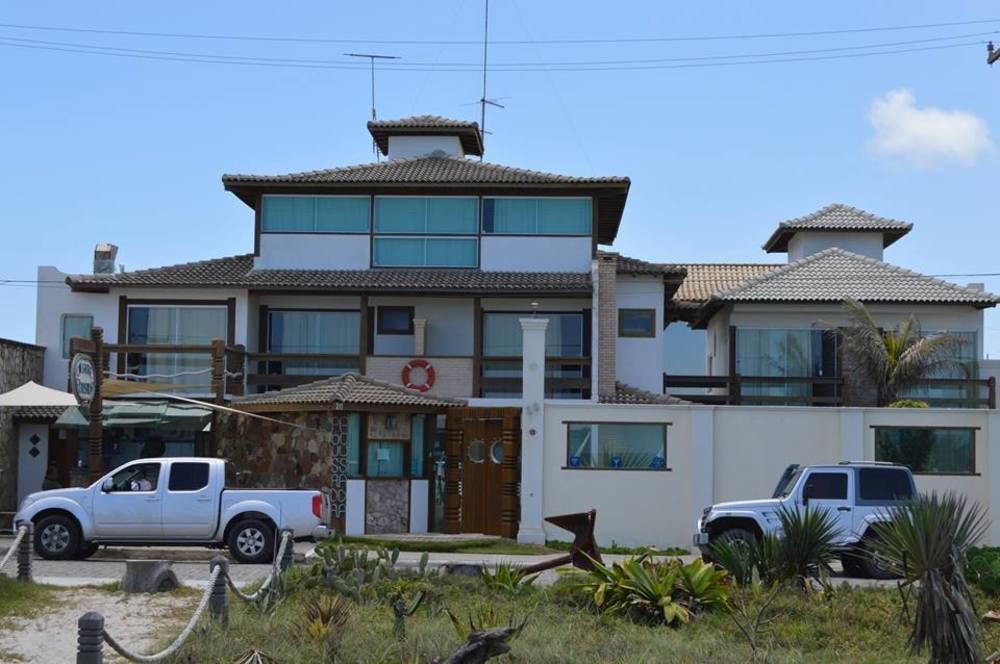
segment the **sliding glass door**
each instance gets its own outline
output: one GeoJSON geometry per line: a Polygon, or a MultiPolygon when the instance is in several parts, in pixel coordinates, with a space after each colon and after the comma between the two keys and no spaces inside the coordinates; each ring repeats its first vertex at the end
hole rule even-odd
{"type": "Polygon", "coordinates": [[[783,382],[779,378],[803,379],[808,378],[836,378],[839,374],[838,349],[838,336],[836,332],[816,329],[757,329],[737,328],[736,333],[736,373],[742,378],[741,395],[745,397],[768,397],[767,402],[782,403],[781,397],[788,397],[788,403],[808,403],[811,397],[837,397],[836,384],[798,380],[783,382]],[[753,378],[770,379],[754,381],[753,378]]]}
{"type": "MultiPolygon", "coordinates": [[[[130,305],[127,311],[127,343],[131,345],[209,345],[214,338],[227,339],[228,314],[226,305],[205,306],[130,305]]],[[[145,377],[154,382],[207,389],[210,384],[210,354],[174,353],[129,353],[126,357],[126,373],[135,378],[145,377]]]]}

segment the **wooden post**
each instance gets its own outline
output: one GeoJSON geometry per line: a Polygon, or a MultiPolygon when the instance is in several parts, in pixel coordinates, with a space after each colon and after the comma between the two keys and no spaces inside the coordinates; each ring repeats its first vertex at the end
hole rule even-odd
{"type": "Polygon", "coordinates": [[[247,362],[246,361],[246,349],[244,345],[237,345],[231,348],[230,354],[233,359],[232,366],[230,367],[227,356],[226,370],[239,376],[233,376],[231,384],[228,377],[226,382],[229,387],[227,391],[231,396],[243,396],[245,392],[247,362]]]}
{"type": "Polygon", "coordinates": [[[219,338],[214,338],[211,342],[211,390],[214,395],[216,404],[224,404],[225,400],[225,387],[226,383],[225,368],[225,343],[223,339],[219,338]]]}
{"type": "Polygon", "coordinates": [[[997,409],[996,400],[996,380],[995,376],[990,376],[988,379],[988,404],[990,409],[997,409]]]}
{"type": "Polygon", "coordinates": [[[368,295],[361,295],[360,302],[359,359],[359,373],[365,376],[367,368],[367,356],[369,352],[374,353],[374,349],[369,347],[369,341],[371,334],[371,330],[372,322],[369,315],[368,295]]]}
{"type": "Polygon", "coordinates": [[[103,475],[103,405],[104,353],[103,328],[94,326],[91,331],[91,340],[94,346],[91,357],[94,365],[94,394],[89,409],[88,444],[90,481],[94,482],[103,475]]]}

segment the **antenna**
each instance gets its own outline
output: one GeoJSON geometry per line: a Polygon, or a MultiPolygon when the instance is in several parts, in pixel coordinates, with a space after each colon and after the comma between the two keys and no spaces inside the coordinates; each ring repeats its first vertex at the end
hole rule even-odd
{"type": "MultiPolygon", "coordinates": [[[[489,17],[489,0],[484,0],[484,34],[483,38],[482,95],[479,101],[481,108],[480,128],[485,152],[485,137],[487,133],[485,120],[486,118],[486,107],[489,105],[500,108],[504,108],[504,106],[496,101],[487,97],[487,75],[488,53],[489,17]]],[[[481,162],[484,156],[480,156],[481,162]]]]}
{"type": "MultiPolygon", "coordinates": [[[[400,59],[400,57],[387,55],[359,53],[345,53],[344,55],[349,57],[364,58],[369,59],[370,63],[371,91],[371,118],[373,121],[377,119],[375,98],[375,63],[376,59],[385,60],[393,60],[400,59]]],[[[378,161],[379,152],[377,145],[373,137],[373,150],[378,161]]]]}

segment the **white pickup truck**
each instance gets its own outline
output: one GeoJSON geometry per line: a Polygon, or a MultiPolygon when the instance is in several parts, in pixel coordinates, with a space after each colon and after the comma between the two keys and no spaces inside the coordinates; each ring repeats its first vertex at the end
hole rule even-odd
{"type": "Polygon", "coordinates": [[[222,459],[169,457],[136,460],[120,466],[88,487],[42,491],[26,496],[14,518],[15,527],[30,520],[34,525],[34,547],[39,556],[49,559],[83,559],[93,554],[100,545],[115,544],[227,546],[235,559],[247,563],[269,563],[275,552],[275,542],[279,529],[291,529],[295,539],[328,537],[323,496],[320,491],[296,490],[236,489],[236,466],[222,459]]]}
{"type": "Polygon", "coordinates": [[[917,491],[910,469],[904,465],[874,462],[842,462],[834,465],[788,466],[781,477],[771,498],[765,499],[716,503],[705,508],[698,522],[693,542],[706,557],[711,557],[712,544],[720,540],[751,540],[773,532],[781,533],[778,513],[781,508],[796,510],[807,506],[828,510],[838,524],[838,534],[834,544],[839,551],[845,572],[853,576],[886,577],[885,573],[872,556],[866,555],[866,549],[873,535],[872,524],[886,519],[891,508],[913,497],[917,491]]]}

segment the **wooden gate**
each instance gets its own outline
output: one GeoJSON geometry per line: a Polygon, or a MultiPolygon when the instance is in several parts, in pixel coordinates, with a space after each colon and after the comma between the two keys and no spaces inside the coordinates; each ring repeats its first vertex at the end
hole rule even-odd
{"type": "Polygon", "coordinates": [[[444,529],[445,533],[480,533],[515,538],[517,534],[519,515],[518,491],[520,474],[520,410],[515,408],[455,408],[448,411],[446,423],[447,437],[446,447],[444,529]]]}

